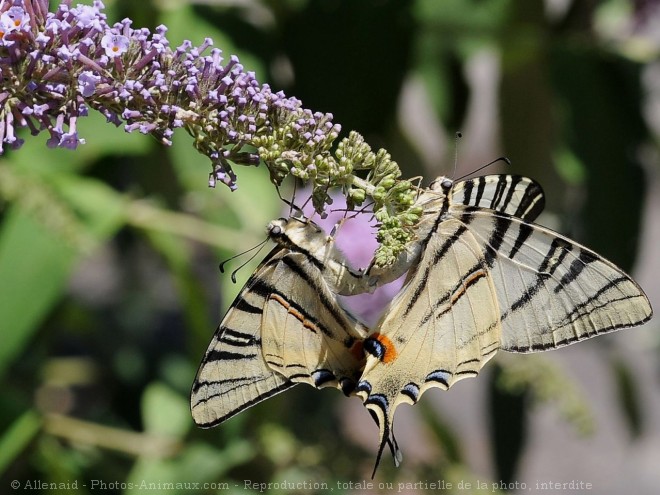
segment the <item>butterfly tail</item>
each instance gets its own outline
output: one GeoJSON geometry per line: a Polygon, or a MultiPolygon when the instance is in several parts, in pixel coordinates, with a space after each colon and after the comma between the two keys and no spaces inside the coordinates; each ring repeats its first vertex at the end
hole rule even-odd
{"type": "Polygon", "coordinates": [[[403,456],[393,432],[393,429],[391,423],[387,417],[380,418],[377,412],[373,409],[367,406],[370,414],[375,423],[377,424],[380,430],[380,442],[372,475],[372,479],[374,478],[386,445],[389,447],[396,467],[400,465],[403,456]]]}
{"type": "Polygon", "coordinates": [[[393,432],[393,426],[392,424],[391,434],[387,441],[394,461],[395,467],[399,467],[402,461],[403,456],[402,452],[399,447],[393,432]]]}

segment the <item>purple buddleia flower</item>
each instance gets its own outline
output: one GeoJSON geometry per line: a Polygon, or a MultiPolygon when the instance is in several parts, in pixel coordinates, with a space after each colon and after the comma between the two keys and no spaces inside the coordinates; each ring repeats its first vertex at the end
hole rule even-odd
{"type": "Polygon", "coordinates": [[[101,80],[100,76],[95,74],[91,71],[83,71],[78,78],[78,90],[83,97],[87,98],[93,95],[95,91],[97,86],[101,80]]]}
{"type": "Polygon", "coordinates": [[[303,109],[301,102],[258,82],[254,73],[246,71],[235,56],[225,57],[209,38],[196,48],[189,40],[175,48],[170,47],[165,26],[158,26],[153,33],[146,28],[134,29],[129,18],[112,25],[107,22],[103,3],[97,0],[90,6],[72,6],[70,0],[61,1],[54,12],[49,12],[47,0],[3,0],[0,4],[0,155],[4,144],[16,148],[23,142],[15,136],[15,128],[28,127],[33,135],[45,131],[49,133],[48,146],[74,149],[85,141],[77,134],[76,123],[91,108],[101,112],[112,124],[124,126],[125,130],[151,134],[169,146],[174,129],[181,127],[193,136],[196,149],[211,159],[212,173],[211,187],[218,181],[236,189],[236,177],[231,168],[232,164],[256,165],[264,161],[278,184],[292,169],[303,179],[320,158],[329,158],[329,149],[339,133],[339,126],[331,122],[332,116],[303,109]]]}
{"type": "Polygon", "coordinates": [[[87,115],[90,108],[103,114],[109,123],[124,127],[125,131],[152,135],[165,145],[170,145],[175,129],[182,128],[192,136],[194,148],[209,158],[211,169],[208,185],[213,188],[219,181],[235,191],[237,178],[231,166],[266,164],[272,181],[279,185],[289,174],[311,184],[313,209],[321,214],[332,201],[328,192],[336,186],[348,195],[351,208],[362,203],[368,194],[374,201],[374,210],[381,224],[380,237],[396,243],[377,252],[376,263],[381,266],[392,262],[411,234],[410,228],[419,217],[419,211],[414,211],[410,185],[393,180],[401,175],[397,165],[383,149],[374,154],[359,134],[353,132],[339,143],[335,143],[340,131],[331,114],[303,109],[301,101],[258,81],[254,72],[246,70],[235,55],[227,57],[207,38],[199,47],[186,40],[178,47],[170,47],[166,26],[157,26],[153,32],[144,28],[134,28],[129,18],[113,24],[108,23],[102,2],[97,0],[90,6],[72,6],[71,0],[61,0],[53,12],[48,12],[48,0],[0,0],[0,155],[7,146],[17,150],[23,143],[16,129],[27,128],[32,136],[48,132],[47,146],[75,149],[84,142],[77,129],[78,119],[87,115]],[[369,170],[366,180],[354,177],[353,170],[369,170]],[[383,229],[396,230],[384,236],[383,229]]]}
{"type": "Polygon", "coordinates": [[[28,26],[30,18],[28,14],[20,7],[15,6],[11,7],[0,16],[0,22],[9,30],[26,30],[28,26]]]}
{"type": "Polygon", "coordinates": [[[0,14],[0,46],[12,46],[14,42],[13,38],[20,33],[27,31],[29,24],[29,15],[24,10],[19,7],[12,7],[0,14]]]}
{"type": "Polygon", "coordinates": [[[95,6],[90,6],[80,5],[76,8],[72,8],[71,11],[77,13],[77,19],[81,27],[86,28],[94,28],[101,33],[102,29],[100,19],[100,15],[99,6],[95,4],[95,6]]]}
{"type": "Polygon", "coordinates": [[[116,34],[112,34],[109,32],[105,34],[101,40],[101,46],[105,49],[105,53],[107,56],[112,58],[117,57],[127,52],[129,45],[129,39],[125,36],[120,35],[116,34]]]}

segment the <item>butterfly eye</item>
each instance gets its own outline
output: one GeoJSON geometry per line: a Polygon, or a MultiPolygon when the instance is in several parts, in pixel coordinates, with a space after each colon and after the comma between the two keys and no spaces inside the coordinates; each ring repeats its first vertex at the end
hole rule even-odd
{"type": "Polygon", "coordinates": [[[438,191],[440,190],[446,193],[451,189],[453,185],[453,181],[446,177],[439,177],[434,181],[430,184],[429,189],[433,191],[438,191]]]}
{"type": "Polygon", "coordinates": [[[278,225],[271,225],[271,228],[269,229],[269,233],[271,237],[278,237],[282,235],[283,231],[283,229],[278,225]]]}

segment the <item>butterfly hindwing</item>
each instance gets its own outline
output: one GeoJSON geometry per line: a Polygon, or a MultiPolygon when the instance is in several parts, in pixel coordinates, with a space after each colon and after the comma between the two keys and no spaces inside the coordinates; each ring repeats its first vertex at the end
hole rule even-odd
{"type": "Polygon", "coordinates": [[[498,308],[492,281],[477,241],[457,220],[450,220],[441,224],[436,235],[431,238],[426,252],[435,253],[431,263],[422,263],[392,303],[378,326],[378,333],[370,336],[364,343],[365,350],[369,353],[365,370],[358,385],[357,392],[380,426],[380,442],[379,457],[391,431],[395,410],[402,403],[415,404],[426,390],[435,387],[446,389],[460,379],[476,375],[484,364],[491,358],[500,346],[501,332],[498,308]]]}
{"type": "MultiPolygon", "coordinates": [[[[346,394],[351,393],[364,365],[362,341],[366,335],[366,329],[339,306],[334,295],[321,278],[300,277],[295,300],[273,291],[266,301],[262,323],[263,352],[265,360],[270,367],[293,382],[303,382],[319,388],[330,386],[340,387],[346,394]]],[[[298,271],[304,270],[305,256],[298,253],[288,255],[287,263],[298,271]]]]}

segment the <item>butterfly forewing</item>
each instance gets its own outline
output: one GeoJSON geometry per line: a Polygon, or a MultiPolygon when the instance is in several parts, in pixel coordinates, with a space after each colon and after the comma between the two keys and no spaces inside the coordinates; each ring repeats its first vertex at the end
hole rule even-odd
{"type": "Polygon", "coordinates": [[[280,265],[287,252],[284,248],[276,247],[265,259],[248,281],[231,306],[215,333],[198,371],[191,393],[191,409],[193,418],[198,425],[205,427],[211,427],[222,422],[245,409],[294,385],[267,365],[262,355],[261,321],[263,309],[272,285],[282,279],[280,265]]]}
{"type": "Polygon", "coordinates": [[[511,215],[529,221],[534,221],[542,211],[545,205],[544,193],[540,185],[535,181],[529,178],[517,175],[491,175],[478,177],[455,183],[451,190],[450,203],[484,208],[511,215]]]}
{"type": "Polygon", "coordinates": [[[419,196],[416,205],[422,208],[422,216],[416,230],[417,238],[412,241],[394,264],[383,268],[370,267],[366,275],[372,286],[382,285],[396,280],[418,263],[427,243],[437,228],[440,215],[444,215],[454,205],[479,207],[514,215],[532,222],[542,211],[545,205],[544,193],[540,185],[532,179],[517,175],[488,175],[454,183],[448,195],[443,192],[442,185],[446,178],[439,177],[419,196]]]}
{"type": "Polygon", "coordinates": [[[461,216],[470,231],[485,248],[484,255],[488,261],[501,311],[503,330],[503,349],[515,352],[530,352],[556,348],[618,329],[638,325],[648,320],[652,313],[648,300],[639,286],[616,266],[585,247],[548,229],[502,214],[495,214],[466,208],[461,216]]]}

